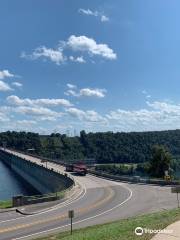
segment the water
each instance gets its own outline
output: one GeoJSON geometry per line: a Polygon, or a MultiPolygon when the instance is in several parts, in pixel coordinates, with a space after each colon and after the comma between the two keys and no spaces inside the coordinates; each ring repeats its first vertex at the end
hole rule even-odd
{"type": "Polygon", "coordinates": [[[19,195],[34,195],[39,194],[37,190],[35,189],[20,177],[12,170],[1,161],[0,162],[0,200],[6,200],[12,198],[12,196],[19,195]]]}

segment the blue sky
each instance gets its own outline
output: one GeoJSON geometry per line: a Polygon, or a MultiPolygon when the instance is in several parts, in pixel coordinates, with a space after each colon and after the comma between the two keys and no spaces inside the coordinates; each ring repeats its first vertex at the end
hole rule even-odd
{"type": "Polygon", "coordinates": [[[180,81],[179,52],[180,32],[179,27],[180,17],[179,13],[180,5],[179,0],[121,0],[117,1],[105,0],[88,1],[78,0],[30,0],[26,1],[20,0],[1,0],[0,5],[0,27],[1,31],[0,46],[0,117],[1,131],[10,130],[19,130],[34,131],[42,133],[57,132],[67,132],[74,133],[74,129],[78,132],[83,129],[87,131],[139,131],[173,129],[180,128],[180,81]]]}

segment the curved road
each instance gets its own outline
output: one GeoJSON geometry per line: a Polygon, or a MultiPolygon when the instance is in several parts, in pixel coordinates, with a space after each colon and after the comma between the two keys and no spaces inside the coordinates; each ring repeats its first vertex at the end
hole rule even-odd
{"type": "MultiPolygon", "coordinates": [[[[0,213],[0,240],[10,240],[31,239],[60,231],[64,231],[70,228],[68,216],[68,210],[74,209],[75,212],[75,216],[73,220],[73,228],[78,228],[103,223],[136,215],[154,211],[176,207],[177,204],[175,195],[171,194],[169,187],[164,187],[139,184],[132,184],[112,181],[96,177],[91,175],[88,175],[84,177],[73,176],[77,182],[81,183],[82,190],[79,195],[50,209],[34,215],[25,216],[14,212],[0,213]]],[[[32,157],[16,153],[30,160],[40,164],[40,160],[32,157]]],[[[48,163],[48,166],[63,171],[62,167],[52,163],[48,163]]]]}

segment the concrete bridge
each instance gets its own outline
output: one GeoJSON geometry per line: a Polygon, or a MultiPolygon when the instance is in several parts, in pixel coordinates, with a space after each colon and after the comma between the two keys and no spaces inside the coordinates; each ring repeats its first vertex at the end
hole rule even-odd
{"type": "MultiPolygon", "coordinates": [[[[142,184],[133,184],[108,180],[87,174],[85,177],[77,176],[73,176],[74,180],[81,185],[81,190],[78,195],[74,195],[69,199],[55,206],[32,215],[25,216],[13,211],[9,213],[0,213],[0,240],[16,240],[35,239],[36,237],[43,236],[57,232],[67,230],[70,228],[70,222],[68,216],[68,210],[74,209],[75,215],[73,221],[73,228],[80,228],[88,226],[112,221],[150,212],[177,207],[176,196],[172,194],[169,186],[158,186],[142,184]]],[[[12,151],[6,149],[6,152],[25,159],[34,164],[42,165],[41,160],[33,157],[12,151]]],[[[48,167],[60,172],[64,174],[64,168],[57,164],[48,162],[48,167]]],[[[47,164],[43,164],[45,168],[47,164]]]]}
{"type": "Polygon", "coordinates": [[[6,149],[1,148],[0,151],[0,160],[4,162],[7,165],[20,176],[42,194],[50,193],[59,192],[66,189],[70,187],[74,184],[73,178],[69,176],[63,172],[58,171],[53,168],[48,168],[44,166],[40,160],[41,159],[30,158],[20,153],[16,152],[6,149]]]}

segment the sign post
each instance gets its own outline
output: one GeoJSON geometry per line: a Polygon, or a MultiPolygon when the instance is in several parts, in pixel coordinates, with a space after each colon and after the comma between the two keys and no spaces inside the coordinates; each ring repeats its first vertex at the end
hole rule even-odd
{"type": "Polygon", "coordinates": [[[176,193],[177,194],[177,198],[178,208],[180,207],[179,199],[179,195],[178,195],[180,192],[180,186],[175,186],[177,187],[172,187],[171,190],[172,193],[176,193]]]}
{"type": "Polygon", "coordinates": [[[70,218],[71,222],[71,236],[72,234],[72,220],[74,217],[74,210],[69,210],[68,213],[68,217],[70,218]]]}

